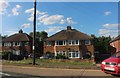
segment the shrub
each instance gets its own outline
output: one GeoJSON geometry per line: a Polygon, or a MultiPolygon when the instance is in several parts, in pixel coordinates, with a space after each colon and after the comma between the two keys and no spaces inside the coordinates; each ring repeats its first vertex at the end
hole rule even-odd
{"type": "Polygon", "coordinates": [[[22,60],[24,58],[23,55],[16,55],[11,52],[2,52],[1,55],[2,59],[7,60],[22,60]]]}
{"type": "Polygon", "coordinates": [[[67,58],[63,55],[59,54],[56,56],[56,59],[65,59],[67,58]]]}

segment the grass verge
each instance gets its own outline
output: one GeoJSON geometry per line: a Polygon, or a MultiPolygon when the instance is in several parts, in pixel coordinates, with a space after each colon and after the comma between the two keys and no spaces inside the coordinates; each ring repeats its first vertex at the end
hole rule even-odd
{"type": "MultiPolygon", "coordinates": [[[[88,69],[99,69],[99,67],[98,67],[91,62],[89,61],[78,61],[64,60],[58,60],[54,59],[50,60],[45,59],[39,60],[41,59],[36,59],[36,63],[37,65],[35,66],[41,67],[56,68],[68,68],[81,69],[81,68],[88,69]]],[[[20,65],[23,66],[21,65],[29,66],[33,66],[32,63],[33,63],[33,59],[31,58],[27,58],[29,59],[18,61],[13,61],[3,60],[2,63],[4,65],[20,65]]]]}

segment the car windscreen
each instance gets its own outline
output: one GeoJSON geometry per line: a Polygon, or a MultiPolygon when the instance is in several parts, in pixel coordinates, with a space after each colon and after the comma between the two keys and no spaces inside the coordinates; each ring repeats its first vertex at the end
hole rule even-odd
{"type": "Polygon", "coordinates": [[[115,54],[110,57],[120,58],[120,52],[116,52],[115,54]]]}

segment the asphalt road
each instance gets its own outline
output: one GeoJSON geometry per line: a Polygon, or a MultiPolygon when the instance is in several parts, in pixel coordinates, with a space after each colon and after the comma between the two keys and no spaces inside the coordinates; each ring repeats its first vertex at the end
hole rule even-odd
{"type": "Polygon", "coordinates": [[[17,66],[11,66],[6,65],[2,66],[2,73],[1,72],[0,74],[2,74],[2,77],[3,78],[118,78],[120,77],[115,77],[108,74],[103,73],[101,70],[90,70],[86,69],[88,70],[84,69],[65,69],[49,68],[45,68],[33,67],[17,66]]]}

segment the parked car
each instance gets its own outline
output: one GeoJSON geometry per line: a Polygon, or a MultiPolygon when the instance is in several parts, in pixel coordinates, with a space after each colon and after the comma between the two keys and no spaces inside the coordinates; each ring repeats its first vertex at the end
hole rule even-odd
{"type": "Polygon", "coordinates": [[[41,59],[52,59],[52,57],[48,55],[44,55],[39,58],[41,59]]]}
{"type": "Polygon", "coordinates": [[[117,52],[109,58],[104,60],[103,62],[102,60],[101,66],[101,70],[106,73],[109,74],[113,75],[120,76],[120,51],[118,52],[117,52]]]}

